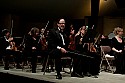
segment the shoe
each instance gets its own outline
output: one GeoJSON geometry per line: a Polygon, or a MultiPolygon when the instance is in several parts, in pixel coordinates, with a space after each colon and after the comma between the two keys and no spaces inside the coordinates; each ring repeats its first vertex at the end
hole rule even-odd
{"type": "Polygon", "coordinates": [[[115,72],[117,71],[113,72],[113,74],[119,74],[119,72],[115,72]]]}
{"type": "Polygon", "coordinates": [[[49,70],[49,69],[44,70],[43,68],[41,71],[41,72],[45,72],[43,71],[48,72],[52,72],[50,71],[49,70]]]}
{"type": "Polygon", "coordinates": [[[92,78],[98,78],[98,76],[96,75],[92,75],[92,78]]]}
{"type": "Polygon", "coordinates": [[[88,72],[87,71],[87,76],[89,77],[93,76],[88,72]]]}
{"type": "Polygon", "coordinates": [[[4,70],[9,70],[9,67],[4,67],[4,70]]]}
{"type": "Polygon", "coordinates": [[[83,78],[84,76],[84,75],[76,73],[71,73],[71,77],[78,77],[83,78]]]}
{"type": "Polygon", "coordinates": [[[56,75],[56,79],[62,79],[62,75],[61,74],[57,74],[59,75],[56,75]]]}

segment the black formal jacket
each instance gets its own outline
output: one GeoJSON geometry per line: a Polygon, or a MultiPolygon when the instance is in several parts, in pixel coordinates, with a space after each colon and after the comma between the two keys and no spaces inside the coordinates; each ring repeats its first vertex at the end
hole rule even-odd
{"type": "Polygon", "coordinates": [[[36,40],[33,39],[31,35],[27,34],[29,35],[26,35],[25,40],[25,45],[24,52],[31,53],[32,53],[33,49],[32,51],[32,47],[36,47],[36,50],[38,50],[38,45],[39,37],[36,38],[36,40]]]}
{"type": "Polygon", "coordinates": [[[58,46],[62,47],[66,49],[68,48],[68,38],[64,32],[63,34],[65,45],[64,47],[62,39],[60,33],[60,32],[58,28],[53,28],[51,29],[50,30],[48,36],[48,48],[49,50],[56,49],[57,49],[57,45],[58,46]]]}
{"type": "Polygon", "coordinates": [[[0,50],[1,56],[6,50],[6,48],[11,44],[7,41],[6,41],[5,37],[1,37],[0,40],[0,50]]]}

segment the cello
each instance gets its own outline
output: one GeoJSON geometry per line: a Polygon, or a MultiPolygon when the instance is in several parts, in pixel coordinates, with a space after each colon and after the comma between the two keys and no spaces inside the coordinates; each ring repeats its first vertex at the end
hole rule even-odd
{"type": "Polygon", "coordinates": [[[74,34],[75,31],[73,27],[73,24],[72,26],[71,24],[70,29],[69,42],[68,48],[71,50],[75,50],[76,46],[75,45],[75,32],[74,34]]]}
{"type": "Polygon", "coordinates": [[[97,52],[96,46],[95,45],[100,38],[101,38],[101,34],[99,34],[95,41],[95,42],[90,44],[90,52],[97,52]]]}
{"type": "Polygon", "coordinates": [[[49,23],[49,21],[48,21],[44,29],[43,27],[41,30],[40,38],[38,43],[40,43],[42,47],[41,50],[47,50],[47,46],[46,33],[44,32],[47,32],[46,29],[49,23]]]}

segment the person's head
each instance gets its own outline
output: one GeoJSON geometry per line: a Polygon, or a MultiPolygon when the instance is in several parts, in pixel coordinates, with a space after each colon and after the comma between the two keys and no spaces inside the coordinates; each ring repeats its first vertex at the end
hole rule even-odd
{"type": "Polygon", "coordinates": [[[70,34],[73,34],[71,35],[75,34],[75,30],[72,24],[70,26],[70,34]]]}
{"type": "Polygon", "coordinates": [[[59,19],[57,23],[57,26],[61,29],[59,30],[64,30],[65,28],[65,20],[63,19],[59,19]]]}
{"type": "Polygon", "coordinates": [[[85,34],[87,30],[86,31],[86,26],[82,26],[80,29],[80,32],[81,34],[85,34]]]}
{"type": "Polygon", "coordinates": [[[113,29],[115,30],[112,32],[116,35],[122,36],[123,34],[123,28],[117,27],[113,29]]]}
{"type": "Polygon", "coordinates": [[[85,35],[85,34],[87,31],[86,26],[81,26],[83,27],[80,27],[78,31],[75,36],[82,34],[80,35],[85,35]]]}
{"type": "Polygon", "coordinates": [[[41,28],[41,33],[42,35],[45,31],[45,28],[41,28]]]}
{"type": "Polygon", "coordinates": [[[6,37],[10,36],[10,33],[8,29],[3,29],[2,32],[2,36],[8,36],[6,37]]]}
{"type": "Polygon", "coordinates": [[[29,33],[30,35],[34,36],[38,36],[39,34],[39,29],[35,27],[31,28],[31,29],[29,33]]]}

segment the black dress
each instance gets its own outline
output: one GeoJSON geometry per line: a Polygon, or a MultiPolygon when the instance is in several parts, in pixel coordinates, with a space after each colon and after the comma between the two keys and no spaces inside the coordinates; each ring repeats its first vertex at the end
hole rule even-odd
{"type": "MultiPolygon", "coordinates": [[[[125,61],[124,57],[125,59],[124,54],[124,43],[122,42],[123,43],[118,42],[116,38],[114,37],[113,37],[111,42],[111,46],[113,49],[113,47],[118,50],[122,50],[122,53],[117,53],[119,52],[112,51],[115,58],[115,63],[116,69],[115,73],[124,74],[125,74],[125,61]]],[[[123,41],[123,40],[122,39],[122,41],[123,41]]]]}
{"type": "Polygon", "coordinates": [[[23,57],[26,61],[28,57],[31,57],[32,73],[36,73],[36,69],[37,63],[36,65],[37,61],[38,51],[39,53],[38,49],[39,51],[38,46],[39,36],[36,37],[36,40],[33,39],[33,36],[28,34],[25,39],[25,47],[23,52],[23,56],[25,57],[23,57]],[[34,49],[33,51],[32,47],[36,47],[35,51],[34,49]]]}

